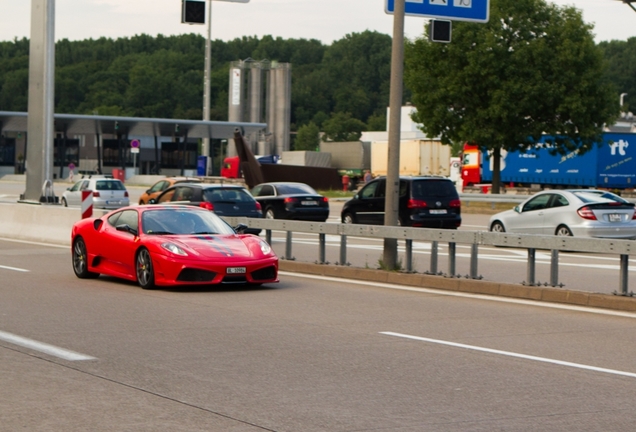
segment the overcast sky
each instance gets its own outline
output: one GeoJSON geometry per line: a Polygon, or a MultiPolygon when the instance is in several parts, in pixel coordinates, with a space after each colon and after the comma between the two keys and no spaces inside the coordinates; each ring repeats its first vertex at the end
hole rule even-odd
{"type": "MultiPolygon", "coordinates": [[[[393,18],[384,12],[385,0],[250,0],[249,3],[232,3],[225,1],[213,1],[212,38],[226,40],[247,35],[260,37],[266,35],[285,38],[319,39],[328,45],[350,33],[373,30],[391,35],[393,18]]],[[[56,17],[55,30],[56,39],[80,40],[103,37],[116,38],[145,33],[154,36],[158,34],[170,35],[188,33],[206,34],[206,26],[180,24],[181,0],[55,0],[56,17]]],[[[636,12],[627,5],[617,0],[551,0],[558,5],[574,5],[583,11],[584,20],[595,25],[594,31],[597,41],[610,40],[625,40],[636,35],[636,12]]],[[[30,12],[31,0],[0,0],[0,42],[30,36],[30,12]]],[[[405,28],[405,37],[412,38],[421,36],[425,22],[424,18],[406,17],[405,28]]]]}

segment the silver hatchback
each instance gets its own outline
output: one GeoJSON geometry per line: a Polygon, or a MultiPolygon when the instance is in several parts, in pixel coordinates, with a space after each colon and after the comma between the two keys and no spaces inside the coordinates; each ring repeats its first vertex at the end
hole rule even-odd
{"type": "Polygon", "coordinates": [[[81,206],[82,195],[82,191],[88,190],[92,191],[93,208],[100,209],[117,209],[129,205],[129,195],[123,183],[119,179],[105,178],[93,178],[83,179],[75,183],[72,187],[67,189],[63,194],[61,200],[63,206],[81,206]]]}
{"type": "Polygon", "coordinates": [[[493,215],[489,222],[489,230],[495,232],[501,232],[605,238],[626,239],[636,238],[636,221],[635,205],[612,193],[600,190],[584,189],[572,189],[570,190],[552,190],[540,192],[510,210],[493,215]]]}

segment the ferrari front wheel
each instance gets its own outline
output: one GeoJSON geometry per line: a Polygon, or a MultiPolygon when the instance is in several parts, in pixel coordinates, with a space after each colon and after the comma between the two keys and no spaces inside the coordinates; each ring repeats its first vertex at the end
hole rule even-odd
{"type": "Polygon", "coordinates": [[[155,287],[155,283],[154,272],[151,258],[150,253],[147,249],[143,248],[137,253],[136,264],[136,272],[137,280],[140,286],[144,289],[152,289],[155,287]]]}
{"type": "Polygon", "coordinates": [[[78,237],[73,244],[72,254],[73,268],[74,272],[78,278],[84,279],[95,278],[99,276],[99,273],[90,272],[88,269],[88,258],[86,245],[82,237],[78,237]]]}

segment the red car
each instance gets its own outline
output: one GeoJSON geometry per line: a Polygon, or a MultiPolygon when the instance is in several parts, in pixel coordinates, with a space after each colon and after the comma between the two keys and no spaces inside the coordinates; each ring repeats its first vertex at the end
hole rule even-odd
{"type": "Polygon", "coordinates": [[[240,225],[234,229],[214,213],[201,208],[189,206],[157,206],[129,206],[111,212],[98,219],[84,219],[75,223],[72,229],[72,252],[73,270],[78,278],[94,278],[104,274],[138,282],[143,289],[151,289],[156,286],[195,285],[234,283],[257,285],[278,282],[278,258],[268,243],[254,235],[241,233],[247,227],[240,225]]]}

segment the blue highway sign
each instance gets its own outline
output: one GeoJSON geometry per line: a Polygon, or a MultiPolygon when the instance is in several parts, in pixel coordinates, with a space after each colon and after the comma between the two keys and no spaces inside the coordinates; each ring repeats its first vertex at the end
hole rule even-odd
{"type": "MultiPolygon", "coordinates": [[[[488,21],[489,17],[489,4],[490,0],[405,0],[405,15],[461,21],[479,22],[484,23],[488,21]]],[[[386,14],[393,14],[395,0],[386,0],[385,8],[386,14]]]]}

